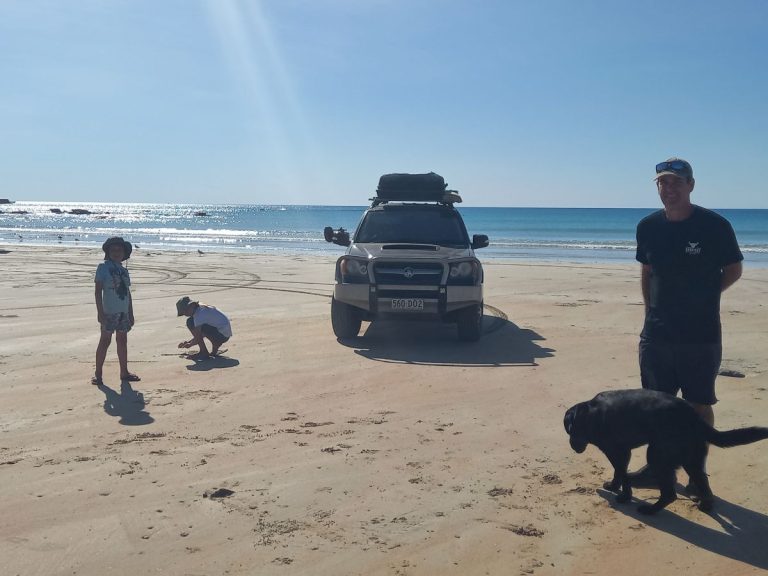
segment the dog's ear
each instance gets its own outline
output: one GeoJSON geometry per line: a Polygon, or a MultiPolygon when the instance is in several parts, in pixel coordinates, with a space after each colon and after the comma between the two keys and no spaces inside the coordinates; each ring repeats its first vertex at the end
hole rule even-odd
{"type": "Polygon", "coordinates": [[[575,414],[576,406],[574,406],[565,411],[564,422],[563,420],[565,430],[568,435],[570,435],[572,431],[575,414]]]}
{"type": "Polygon", "coordinates": [[[582,402],[573,406],[566,411],[564,418],[564,427],[567,433],[571,435],[581,430],[584,426],[585,422],[584,422],[586,414],[589,410],[586,402],[582,402]]]}
{"type": "Polygon", "coordinates": [[[569,409],[565,414],[564,423],[565,428],[570,437],[570,444],[573,450],[581,454],[586,448],[589,443],[587,436],[587,423],[589,412],[589,407],[586,402],[582,402],[569,409]]]}

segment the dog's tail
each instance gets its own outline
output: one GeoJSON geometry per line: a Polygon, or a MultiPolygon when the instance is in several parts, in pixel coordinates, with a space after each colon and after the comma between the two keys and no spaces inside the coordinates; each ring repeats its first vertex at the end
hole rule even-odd
{"type": "Polygon", "coordinates": [[[748,444],[764,439],[768,439],[768,428],[762,427],[749,427],[724,431],[719,431],[707,425],[706,440],[716,446],[724,448],[748,444]]]}

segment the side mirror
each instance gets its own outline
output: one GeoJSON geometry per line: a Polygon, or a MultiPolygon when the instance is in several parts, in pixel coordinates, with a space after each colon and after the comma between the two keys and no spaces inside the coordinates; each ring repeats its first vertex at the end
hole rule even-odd
{"type": "Polygon", "coordinates": [[[335,230],[329,226],[324,228],[324,237],[326,241],[342,246],[350,246],[350,240],[349,233],[344,229],[340,227],[339,229],[335,230]]]}
{"type": "Polygon", "coordinates": [[[487,247],[489,244],[489,239],[487,235],[477,234],[472,236],[472,248],[477,249],[487,247]]]}

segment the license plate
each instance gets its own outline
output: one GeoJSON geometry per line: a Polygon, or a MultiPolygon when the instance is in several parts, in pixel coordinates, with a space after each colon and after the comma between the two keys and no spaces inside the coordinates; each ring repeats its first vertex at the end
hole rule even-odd
{"type": "Polygon", "coordinates": [[[415,311],[423,311],[424,307],[424,303],[423,299],[417,298],[404,298],[402,299],[392,299],[392,310],[415,311]]]}

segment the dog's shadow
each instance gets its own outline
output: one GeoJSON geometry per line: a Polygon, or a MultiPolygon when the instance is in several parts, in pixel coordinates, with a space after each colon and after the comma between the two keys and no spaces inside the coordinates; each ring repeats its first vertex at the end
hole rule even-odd
{"type": "Polygon", "coordinates": [[[713,511],[706,513],[719,523],[723,531],[719,531],[696,523],[680,516],[667,509],[653,516],[644,515],[637,511],[637,501],[633,497],[633,503],[621,504],[616,502],[614,493],[600,488],[597,493],[608,502],[612,508],[646,525],[668,533],[701,548],[728,558],[737,560],[764,570],[768,569],[768,516],[715,497],[713,511]]]}

